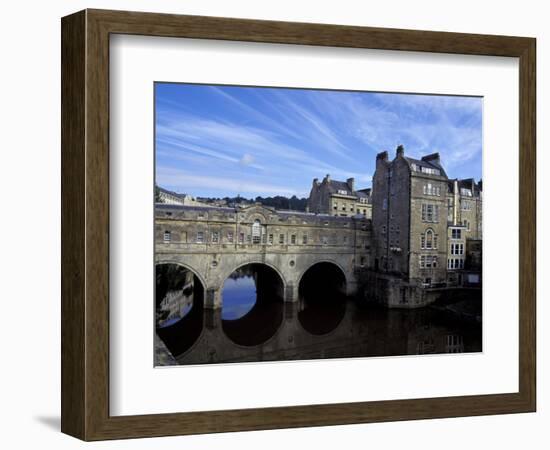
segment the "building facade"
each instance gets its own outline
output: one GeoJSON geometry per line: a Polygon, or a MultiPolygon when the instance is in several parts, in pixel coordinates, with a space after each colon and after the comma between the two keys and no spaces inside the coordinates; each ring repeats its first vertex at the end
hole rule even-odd
{"type": "Polygon", "coordinates": [[[353,273],[353,285],[357,284],[357,273],[362,273],[366,295],[389,306],[408,307],[424,306],[434,300],[433,293],[438,289],[467,286],[480,288],[482,264],[482,183],[471,179],[449,179],[437,152],[417,159],[406,156],[404,148],[399,146],[392,161],[385,151],[378,154],[371,189],[356,190],[353,177],[343,181],[332,180],[328,174],[321,182],[314,178],[308,202],[308,212],[278,210],[258,204],[218,207],[211,204],[193,203],[189,204],[167,201],[169,191],[159,191],[166,197],[156,206],[156,257],[158,263],[171,261],[189,265],[203,278],[205,290],[215,292],[206,298],[213,306],[219,303],[219,290],[225,278],[243,263],[259,262],[272,265],[285,281],[285,298],[290,301],[296,300],[300,277],[308,267],[321,261],[333,261],[346,273],[353,273]]]}
{"type": "Polygon", "coordinates": [[[156,186],[155,189],[155,202],[160,203],[175,205],[188,206],[206,206],[207,204],[190,195],[186,194],[182,194],[178,193],[156,186]]]}
{"type": "Polygon", "coordinates": [[[371,189],[355,190],[355,178],[348,178],[345,182],[334,180],[333,181],[328,173],[320,183],[317,178],[313,180],[307,207],[309,212],[334,216],[348,217],[357,215],[361,215],[370,220],[372,216],[371,189]]]}
{"type": "MultiPolygon", "coordinates": [[[[425,156],[419,160],[405,156],[405,149],[399,145],[393,160],[389,159],[387,151],[377,155],[372,191],[372,209],[374,270],[392,277],[394,294],[390,295],[392,304],[408,304],[413,297],[417,303],[425,303],[414,291],[420,288],[448,287],[463,284],[469,240],[482,240],[482,184],[472,180],[450,180],[443,167],[438,153],[425,156]]],[[[468,277],[474,283],[476,277],[468,277]]]]}
{"type": "Polygon", "coordinates": [[[206,293],[206,306],[216,308],[221,305],[221,290],[226,279],[237,269],[249,264],[261,264],[272,268],[281,278],[285,301],[298,301],[298,291],[303,274],[313,266],[321,262],[331,264],[346,277],[346,293],[357,294],[356,271],[371,267],[371,232],[370,221],[361,216],[353,217],[344,217],[293,211],[283,211],[257,204],[244,207],[185,206],[157,203],[155,210],[155,259],[157,264],[177,264],[189,269],[197,275],[206,293]]]}

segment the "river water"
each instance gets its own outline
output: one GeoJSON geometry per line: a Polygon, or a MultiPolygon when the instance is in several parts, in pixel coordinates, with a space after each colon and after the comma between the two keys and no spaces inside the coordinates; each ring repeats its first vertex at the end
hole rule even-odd
{"type": "MultiPolygon", "coordinates": [[[[157,334],[178,364],[192,364],[359,357],[482,352],[482,324],[475,320],[464,320],[455,315],[430,307],[415,309],[390,309],[347,297],[337,291],[324,288],[322,292],[313,288],[301,290],[299,303],[284,303],[275,289],[250,270],[234,274],[226,280],[222,293],[222,311],[201,308],[203,292],[198,288],[194,293],[193,306],[179,320],[166,322],[167,326],[157,327],[157,334]]],[[[472,299],[472,304],[481,300],[472,299]]]]}

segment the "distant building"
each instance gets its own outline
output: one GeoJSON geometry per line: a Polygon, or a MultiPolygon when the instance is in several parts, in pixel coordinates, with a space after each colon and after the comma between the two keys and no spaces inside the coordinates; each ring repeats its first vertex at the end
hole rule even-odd
{"type": "Polygon", "coordinates": [[[358,214],[370,219],[372,216],[371,189],[355,190],[355,178],[348,178],[345,182],[334,180],[327,174],[320,183],[317,178],[313,180],[312,188],[309,195],[307,208],[309,212],[320,214],[326,214],[343,217],[354,216],[358,214]]]}
{"type": "Polygon", "coordinates": [[[182,194],[173,192],[157,186],[156,189],[156,203],[162,203],[175,205],[190,206],[197,206],[206,205],[206,204],[187,194],[182,194]]]}

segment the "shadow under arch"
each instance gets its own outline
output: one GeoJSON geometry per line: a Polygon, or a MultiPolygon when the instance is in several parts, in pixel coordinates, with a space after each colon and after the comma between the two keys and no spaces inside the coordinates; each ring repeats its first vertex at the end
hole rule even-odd
{"type": "Polygon", "coordinates": [[[343,319],[346,311],[346,289],[347,281],[345,272],[339,265],[331,261],[323,261],[315,263],[303,272],[300,278],[298,289],[300,305],[298,315],[298,320],[304,330],[313,335],[325,335],[336,329],[343,319]]]}
{"type": "Polygon", "coordinates": [[[283,322],[284,296],[285,282],[280,272],[270,265],[258,262],[253,262],[240,265],[226,277],[222,291],[222,329],[227,338],[235,344],[248,347],[262,345],[274,336],[280,328],[283,322]],[[252,295],[253,303],[249,303],[252,295]]]}
{"type": "Polygon", "coordinates": [[[169,262],[156,262],[155,267],[155,310],[156,314],[155,331],[174,358],[186,352],[196,343],[203,331],[204,326],[203,311],[205,291],[205,286],[203,281],[196,271],[183,264],[167,261],[169,262]],[[173,315],[173,320],[160,320],[167,310],[173,315]]]}

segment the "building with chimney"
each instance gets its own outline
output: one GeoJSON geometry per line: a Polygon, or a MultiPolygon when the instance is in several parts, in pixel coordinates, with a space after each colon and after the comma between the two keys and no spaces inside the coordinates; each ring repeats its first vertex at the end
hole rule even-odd
{"type": "Polygon", "coordinates": [[[386,283],[378,292],[384,292],[385,301],[392,306],[426,303],[422,289],[468,284],[480,285],[480,264],[468,268],[467,259],[480,262],[480,256],[468,258],[468,248],[479,249],[482,236],[482,184],[471,179],[461,180],[450,180],[441,163],[439,154],[435,153],[416,159],[406,156],[403,146],[398,146],[394,159],[390,160],[387,151],[378,154],[372,189],[372,216],[374,271],[381,274],[386,283]]]}
{"type": "Polygon", "coordinates": [[[308,200],[307,208],[309,212],[320,214],[327,214],[333,216],[349,217],[359,215],[369,219],[372,217],[371,188],[356,190],[354,178],[349,178],[345,181],[332,180],[328,173],[320,183],[316,177],[313,181],[312,186],[308,200]]]}

